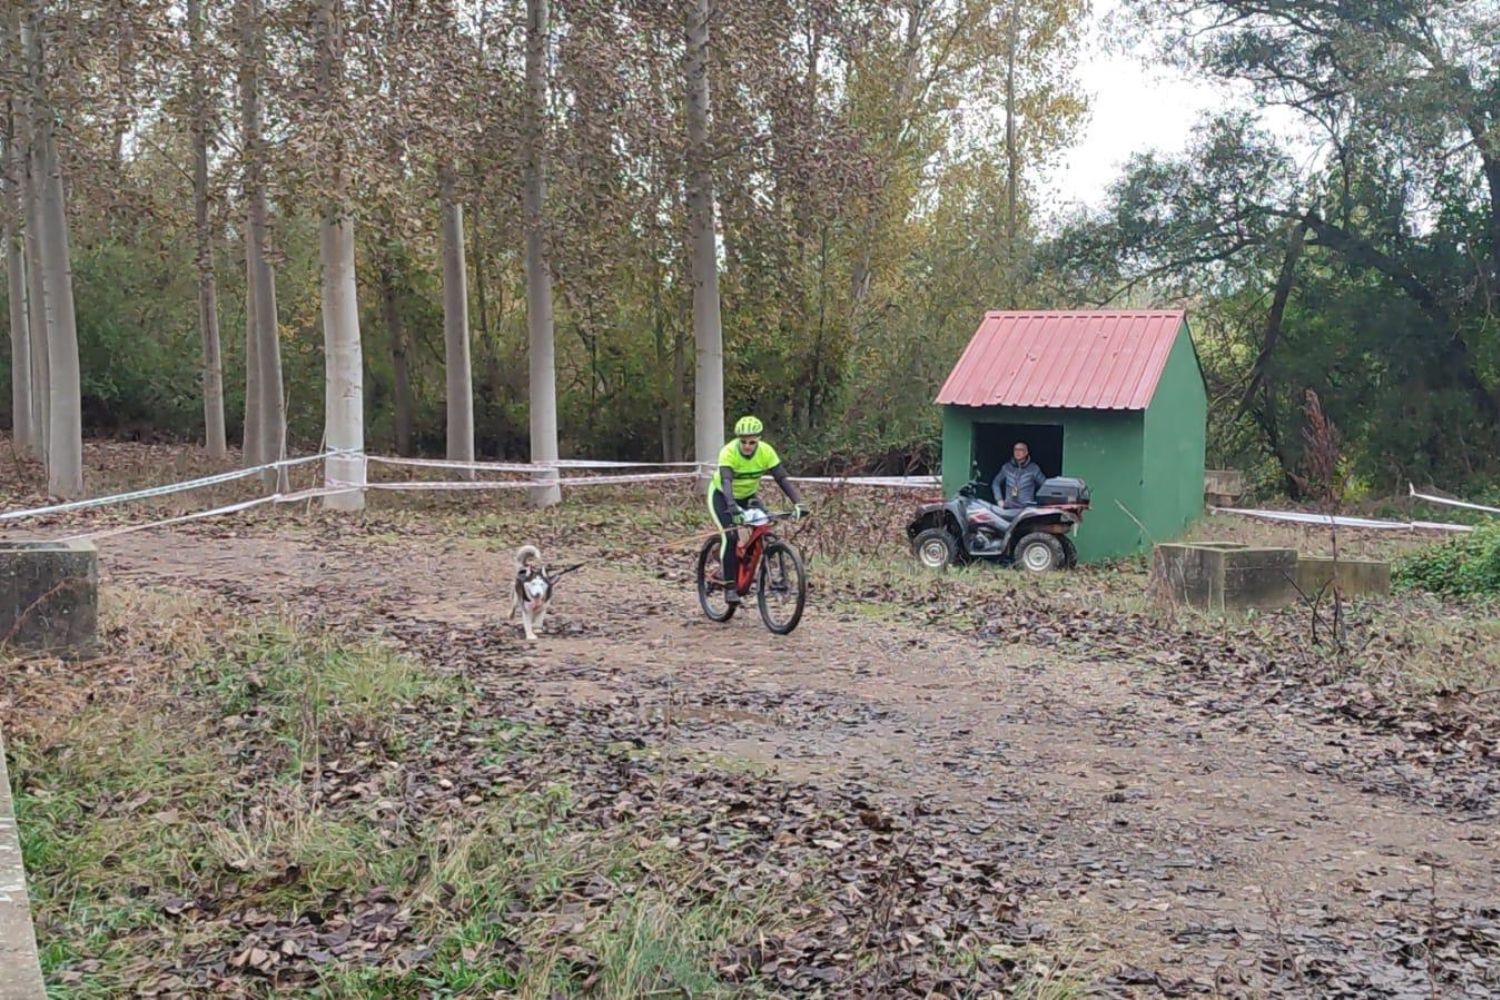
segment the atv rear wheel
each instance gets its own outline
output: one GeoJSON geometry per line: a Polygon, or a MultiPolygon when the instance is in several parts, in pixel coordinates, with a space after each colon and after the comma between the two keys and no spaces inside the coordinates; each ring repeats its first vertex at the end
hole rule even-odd
{"type": "Polygon", "coordinates": [[[958,541],[947,528],[938,527],[928,529],[918,534],[912,542],[913,551],[921,565],[932,570],[942,570],[958,562],[958,541]]]}
{"type": "Polygon", "coordinates": [[[1056,571],[1065,567],[1067,560],[1065,548],[1057,536],[1043,532],[1035,532],[1025,536],[1016,545],[1013,558],[1014,565],[1028,572],[1041,573],[1056,571]]]}

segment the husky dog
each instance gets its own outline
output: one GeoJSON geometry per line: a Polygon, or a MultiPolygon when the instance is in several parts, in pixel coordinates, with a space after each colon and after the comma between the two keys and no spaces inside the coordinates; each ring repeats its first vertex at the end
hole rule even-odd
{"type": "Polygon", "coordinates": [[[552,572],[543,561],[540,550],[535,545],[524,545],[517,550],[515,556],[515,575],[509,619],[514,619],[517,609],[520,608],[525,637],[529,641],[536,641],[536,631],[541,629],[549,606],[556,580],[565,574],[579,568],[580,563],[552,572]]]}

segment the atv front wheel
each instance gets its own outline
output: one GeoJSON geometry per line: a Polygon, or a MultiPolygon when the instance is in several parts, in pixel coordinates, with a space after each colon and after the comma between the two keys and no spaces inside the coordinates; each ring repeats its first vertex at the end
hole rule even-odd
{"type": "Polygon", "coordinates": [[[912,544],[914,553],[921,565],[930,570],[942,570],[957,563],[958,559],[958,541],[947,528],[938,527],[928,529],[918,534],[912,544]]]}
{"type": "Polygon", "coordinates": [[[1035,532],[1024,536],[1015,547],[1013,561],[1017,567],[1032,573],[1042,573],[1055,571],[1064,568],[1068,559],[1063,545],[1055,535],[1042,532],[1035,532]]]}
{"type": "Polygon", "coordinates": [[[1063,535],[1058,537],[1063,547],[1065,555],[1064,569],[1072,569],[1076,568],[1078,562],[1076,545],[1069,536],[1063,535]]]}

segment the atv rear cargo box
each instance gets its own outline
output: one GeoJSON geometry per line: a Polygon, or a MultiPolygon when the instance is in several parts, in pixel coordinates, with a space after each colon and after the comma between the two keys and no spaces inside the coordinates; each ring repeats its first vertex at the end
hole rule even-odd
{"type": "Polygon", "coordinates": [[[1070,477],[1056,477],[1047,480],[1037,491],[1035,502],[1036,506],[1088,505],[1090,501],[1089,489],[1083,480],[1070,477]]]}

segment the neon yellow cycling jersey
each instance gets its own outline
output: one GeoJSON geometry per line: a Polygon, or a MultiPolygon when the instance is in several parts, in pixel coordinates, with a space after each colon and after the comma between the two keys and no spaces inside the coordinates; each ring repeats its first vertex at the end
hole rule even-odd
{"type": "Polygon", "coordinates": [[[733,498],[736,502],[748,499],[758,491],[761,478],[780,464],[780,458],[772,446],[763,440],[758,443],[754,452],[748,458],[742,453],[737,440],[728,442],[721,450],[709,488],[710,495],[716,490],[722,489],[720,467],[728,466],[733,474],[732,488],[733,498]]]}

